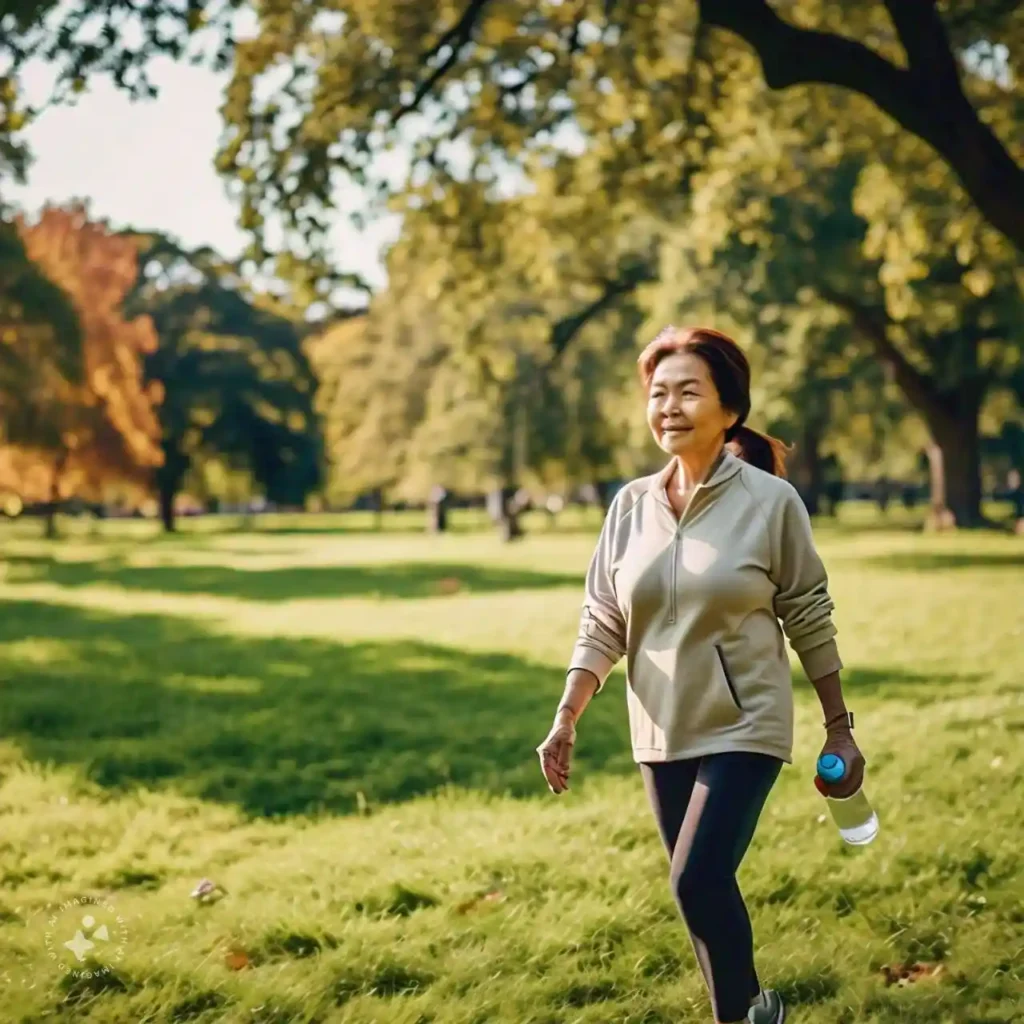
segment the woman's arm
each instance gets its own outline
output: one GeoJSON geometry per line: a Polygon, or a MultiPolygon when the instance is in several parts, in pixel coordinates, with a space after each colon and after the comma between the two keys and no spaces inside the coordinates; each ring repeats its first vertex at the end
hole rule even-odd
{"type": "Polygon", "coordinates": [[[599,679],[590,670],[575,668],[568,671],[564,692],[555,714],[555,724],[566,721],[573,724],[577,722],[585,709],[599,689],[599,679]]]}
{"type": "Polygon", "coordinates": [[[865,761],[854,739],[840,679],[842,664],[835,641],[836,630],[832,620],[833,603],[829,594],[827,573],[814,545],[810,519],[796,490],[788,487],[785,499],[777,510],[772,538],[773,577],[778,587],[774,607],[782,623],[783,629],[814,687],[821,706],[826,737],[822,753],[834,753],[842,758],[848,771],[841,781],[827,786],[831,796],[841,797],[852,795],[862,784],[865,761]]]}
{"type": "Polygon", "coordinates": [[[815,547],[809,516],[795,489],[787,485],[769,521],[772,565],[771,576],[777,587],[774,608],[790,645],[799,658],[811,682],[835,676],[834,683],[825,683],[829,699],[834,700],[842,663],[835,640],[836,630],[832,617],[834,605],[829,593],[827,573],[815,547]]]}
{"type": "Polygon", "coordinates": [[[599,687],[599,680],[591,671],[583,669],[569,669],[563,697],[556,711],[554,721],[545,740],[537,748],[542,770],[551,792],[557,795],[569,789],[569,779],[571,771],[571,758],[576,736],[575,723],[599,687]]]}
{"type": "Polygon", "coordinates": [[[846,767],[846,772],[842,779],[825,787],[832,797],[843,798],[852,795],[862,786],[866,762],[853,736],[851,721],[852,717],[847,711],[838,672],[833,672],[821,678],[812,680],[822,709],[826,738],[820,755],[835,754],[842,759],[846,767]]]}
{"type": "Polygon", "coordinates": [[[815,689],[821,706],[823,717],[823,723],[828,727],[830,723],[847,722],[847,710],[842,689],[839,672],[837,671],[811,681],[815,689]]]}
{"type": "Polygon", "coordinates": [[[565,687],[548,736],[537,749],[543,773],[552,792],[558,794],[568,789],[572,748],[575,742],[575,724],[592,698],[602,687],[612,669],[625,653],[626,635],[625,621],[616,599],[611,573],[614,533],[618,510],[618,496],[609,509],[587,573],[584,601],[577,638],[568,667],[565,687]]]}
{"type": "Polygon", "coordinates": [[[612,575],[615,552],[614,543],[620,503],[618,494],[608,510],[586,577],[584,598],[576,642],[568,665],[566,689],[560,707],[570,698],[578,716],[594,693],[599,692],[616,663],[624,656],[626,648],[626,624],[616,596],[612,575]],[[589,684],[587,679],[597,682],[593,691],[582,703],[580,696],[589,684]]]}

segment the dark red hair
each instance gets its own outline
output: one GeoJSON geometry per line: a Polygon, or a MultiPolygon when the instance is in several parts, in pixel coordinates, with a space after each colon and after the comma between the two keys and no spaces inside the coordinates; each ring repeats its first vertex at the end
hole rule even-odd
{"type": "Polygon", "coordinates": [[[680,328],[670,326],[663,329],[645,348],[638,358],[638,368],[645,391],[649,391],[656,367],[668,354],[691,353],[702,359],[707,366],[723,408],[738,415],[737,423],[726,431],[726,447],[743,460],[771,474],[786,477],[785,459],[790,449],[780,440],[744,425],[751,409],[750,386],[750,367],[746,355],[734,340],[717,330],[702,327],[680,328]]]}

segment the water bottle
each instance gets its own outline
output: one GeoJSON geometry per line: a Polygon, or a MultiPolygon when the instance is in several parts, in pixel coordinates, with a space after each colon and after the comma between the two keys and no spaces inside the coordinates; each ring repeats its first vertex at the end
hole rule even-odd
{"type": "Polygon", "coordinates": [[[818,759],[815,785],[826,799],[831,815],[844,841],[852,845],[865,845],[873,841],[879,830],[879,821],[864,792],[863,784],[851,797],[835,798],[828,795],[825,783],[833,784],[841,780],[847,771],[843,759],[834,754],[825,754],[818,759]]]}

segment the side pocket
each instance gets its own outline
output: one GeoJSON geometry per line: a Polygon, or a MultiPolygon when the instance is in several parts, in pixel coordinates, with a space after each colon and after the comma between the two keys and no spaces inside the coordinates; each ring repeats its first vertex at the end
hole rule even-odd
{"type": "Polygon", "coordinates": [[[739,710],[744,711],[743,706],[740,700],[726,662],[721,646],[716,644],[715,647],[727,686],[734,703],[739,710]]]}

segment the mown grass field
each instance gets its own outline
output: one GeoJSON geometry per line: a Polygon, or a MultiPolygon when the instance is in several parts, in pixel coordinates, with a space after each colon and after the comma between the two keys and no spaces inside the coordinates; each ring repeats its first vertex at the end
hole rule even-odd
{"type": "MultiPolygon", "coordinates": [[[[667,885],[667,867],[628,747],[622,676],[617,674],[582,719],[572,792],[558,799],[547,793],[534,757],[560,695],[594,529],[550,533],[539,519],[526,542],[506,548],[488,534],[459,532],[436,540],[398,528],[376,534],[355,518],[343,529],[306,519],[242,533],[194,522],[178,538],[157,538],[149,524],[105,524],[47,544],[17,525],[0,529],[0,1021],[473,1024],[682,1024],[710,1021],[705,993],[667,885]],[[89,979],[61,975],[47,923],[54,906],[80,895],[102,898],[121,918],[123,956],[112,973],[89,979]],[[206,907],[188,896],[202,876],[222,884],[228,895],[206,907]]],[[[870,848],[844,849],[810,781],[821,733],[811,688],[798,678],[798,756],[773,793],[740,877],[754,918],[762,977],[789,996],[794,1024],[1007,1024],[1024,1019],[1024,538],[943,536],[822,526],[819,541],[833,579],[848,693],[884,831],[870,848]],[[910,961],[941,965],[939,973],[906,986],[887,985],[881,968],[910,961]]]]}

